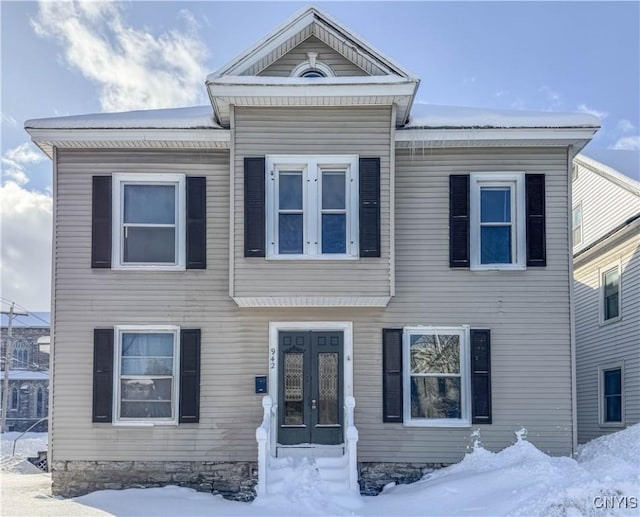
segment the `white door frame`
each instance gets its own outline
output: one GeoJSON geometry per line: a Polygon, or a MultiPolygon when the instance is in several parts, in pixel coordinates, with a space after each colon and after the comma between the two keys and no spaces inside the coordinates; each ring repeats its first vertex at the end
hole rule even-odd
{"type": "MultiPolygon", "coordinates": [[[[343,400],[353,395],[353,325],[351,321],[298,321],[294,322],[269,322],[269,394],[275,405],[278,403],[279,347],[278,335],[280,331],[338,331],[343,332],[344,353],[343,370],[343,400]]],[[[270,448],[272,455],[276,454],[278,418],[277,413],[272,416],[271,441],[270,448]]]]}

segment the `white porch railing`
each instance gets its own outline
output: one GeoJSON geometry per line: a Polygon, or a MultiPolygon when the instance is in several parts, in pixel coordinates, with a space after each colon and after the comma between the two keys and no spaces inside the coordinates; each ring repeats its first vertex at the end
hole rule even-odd
{"type": "Polygon", "coordinates": [[[263,397],[262,401],[263,411],[263,420],[261,424],[256,430],[256,439],[258,443],[258,483],[256,489],[258,496],[265,495],[266,493],[268,465],[270,453],[271,429],[272,409],[273,403],[271,397],[267,395],[263,397]]]}
{"type": "Polygon", "coordinates": [[[359,437],[358,431],[354,424],[354,409],[356,404],[354,396],[347,396],[345,399],[345,424],[346,428],[345,435],[345,452],[347,456],[348,464],[348,482],[349,490],[359,494],[357,462],[357,444],[359,437]]]}

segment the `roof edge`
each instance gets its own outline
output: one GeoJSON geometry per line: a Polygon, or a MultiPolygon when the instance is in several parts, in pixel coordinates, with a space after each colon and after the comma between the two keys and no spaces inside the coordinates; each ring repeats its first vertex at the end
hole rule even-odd
{"type": "Polygon", "coordinates": [[[611,167],[583,154],[579,154],[574,158],[574,162],[581,166],[619,186],[624,189],[637,196],[640,197],[640,182],[633,179],[611,167]]]}

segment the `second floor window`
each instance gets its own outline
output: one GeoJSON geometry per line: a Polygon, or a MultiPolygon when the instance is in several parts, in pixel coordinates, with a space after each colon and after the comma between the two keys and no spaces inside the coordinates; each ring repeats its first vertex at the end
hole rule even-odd
{"type": "Polygon", "coordinates": [[[184,195],[184,176],[171,174],[147,175],[116,174],[112,177],[114,182],[113,191],[114,234],[113,239],[113,264],[125,268],[155,267],[184,268],[185,263],[184,244],[185,234],[184,195]]]}
{"type": "Polygon", "coordinates": [[[620,267],[617,265],[602,272],[601,277],[602,306],[601,313],[603,322],[615,321],[620,318],[620,267]]]}
{"type": "Polygon", "coordinates": [[[267,156],[267,221],[268,257],[284,259],[335,259],[354,258],[358,256],[358,157],[350,155],[328,156],[285,156],[267,156]]]}
{"type": "Polygon", "coordinates": [[[572,229],[573,245],[574,247],[582,243],[582,205],[578,205],[572,209],[572,229]]]}
{"type": "Polygon", "coordinates": [[[28,347],[26,343],[22,342],[14,343],[13,354],[13,368],[28,368],[29,364],[29,358],[28,347]]]}

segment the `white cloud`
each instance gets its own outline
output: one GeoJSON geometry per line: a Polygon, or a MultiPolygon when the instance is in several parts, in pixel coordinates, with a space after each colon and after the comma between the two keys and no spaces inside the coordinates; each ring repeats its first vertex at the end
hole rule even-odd
{"type": "Polygon", "coordinates": [[[3,181],[12,181],[20,185],[24,185],[29,182],[28,175],[25,166],[40,162],[44,159],[44,155],[29,142],[25,142],[17,147],[7,150],[0,159],[2,166],[2,175],[3,181]]]}
{"type": "Polygon", "coordinates": [[[595,116],[602,120],[608,116],[608,112],[602,111],[597,110],[593,108],[591,108],[584,104],[580,104],[577,108],[578,112],[590,114],[595,116]]]}
{"type": "Polygon", "coordinates": [[[561,104],[561,98],[559,93],[553,90],[547,85],[544,85],[539,88],[540,92],[544,93],[547,98],[552,104],[552,105],[556,105],[561,104]]]}
{"type": "Polygon", "coordinates": [[[0,188],[0,226],[2,237],[0,276],[2,287],[2,296],[15,301],[33,311],[42,310],[49,310],[50,304],[52,199],[50,195],[25,189],[14,181],[7,181],[0,188]]]}
{"type": "Polygon", "coordinates": [[[125,4],[118,2],[97,2],[85,0],[69,2],[40,2],[38,16],[31,22],[38,36],[56,39],[61,45],[65,62],[99,85],[102,110],[115,111],[182,106],[204,101],[205,95],[203,84],[207,72],[203,66],[207,56],[207,50],[198,34],[198,25],[192,14],[182,8],[178,17],[184,27],[183,30],[173,29],[157,35],[128,25],[124,17],[125,4]]]}
{"type": "Polygon", "coordinates": [[[12,116],[6,113],[0,113],[0,117],[2,124],[5,124],[9,126],[14,127],[18,124],[17,123],[16,119],[12,116]]]}
{"type": "Polygon", "coordinates": [[[629,120],[625,119],[620,119],[622,120],[619,120],[616,126],[617,130],[618,130],[623,133],[627,133],[632,131],[636,128],[635,127],[629,120]]]}
{"type": "Polygon", "coordinates": [[[619,138],[613,145],[609,146],[609,149],[618,150],[629,150],[636,151],[640,150],[640,134],[635,136],[630,136],[619,138]]]}

